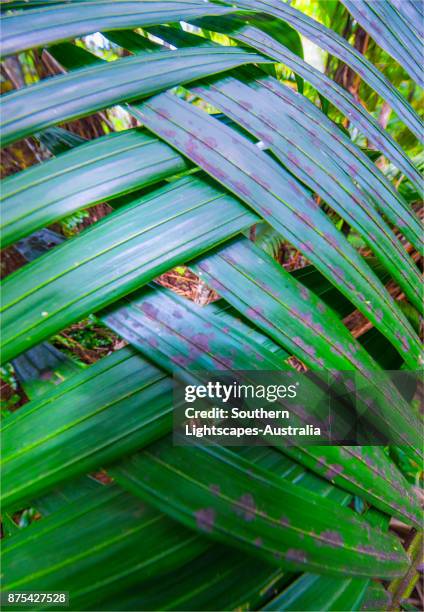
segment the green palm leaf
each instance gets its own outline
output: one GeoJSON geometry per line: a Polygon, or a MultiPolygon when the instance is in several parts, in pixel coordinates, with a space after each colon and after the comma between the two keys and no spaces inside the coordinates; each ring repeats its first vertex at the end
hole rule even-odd
{"type": "Polygon", "coordinates": [[[229,195],[200,179],[184,178],[120,209],[97,225],[17,272],[5,281],[3,291],[3,360],[7,361],[71,323],[100,308],[152,279],[173,265],[177,265],[232,236],[255,222],[256,217],[229,195]],[[167,231],[172,240],[165,239],[167,231]]]}
{"type": "Polygon", "coordinates": [[[416,367],[420,356],[419,342],[409,324],[399,312],[391,312],[393,306],[378,280],[374,279],[354,250],[343,238],[300,185],[292,180],[291,176],[255,146],[229,128],[221,125],[212,117],[170,94],[159,94],[140,107],[133,107],[131,111],[137,115],[149,129],[174,146],[218,181],[246,202],[284,237],[304,253],[324,275],[336,280],[339,289],[349,297],[358,309],[373,321],[374,325],[398,347],[412,367],[416,367]],[[382,305],[383,317],[373,310],[373,304],[382,305]],[[319,251],[314,250],[314,244],[319,244],[319,251]],[[406,341],[402,345],[401,332],[406,341]],[[219,124],[219,140],[217,129],[219,124]]]}
{"type": "MultiPolygon", "coordinates": [[[[7,409],[2,426],[3,591],[70,591],[70,610],[334,610],[385,609],[390,605],[383,581],[397,580],[388,589],[406,597],[400,588],[416,567],[390,526],[419,529],[423,519],[413,482],[421,456],[421,423],[413,396],[414,372],[422,363],[420,338],[422,229],[416,205],[421,187],[419,144],[423,125],[416,111],[419,90],[406,73],[421,85],[421,5],[407,1],[342,0],[334,10],[311,3],[301,9],[279,0],[204,1],[200,0],[14,0],[3,3],[1,132],[5,153],[1,228],[7,263],[19,256],[26,264],[3,280],[2,363],[13,388],[15,372],[30,400],[11,414],[7,409]],[[174,382],[205,384],[211,371],[241,372],[249,383],[271,371],[294,377],[295,369],[310,371],[303,384],[304,398],[292,407],[295,424],[302,424],[323,393],[319,371],[367,382],[354,396],[371,430],[385,426],[405,450],[375,446],[291,446],[274,437],[270,445],[228,448],[173,439],[174,382]],[[92,327],[104,357],[88,367],[74,356],[85,356],[92,327]],[[308,40],[331,57],[326,70],[314,67],[308,40]],[[176,284],[177,292],[214,300],[203,308],[155,282],[161,274],[160,284],[176,284]],[[353,41],[362,26],[375,41],[362,55],[353,41]],[[355,97],[341,85],[340,71],[350,69],[356,80],[355,97]],[[401,368],[410,382],[402,389],[385,368],[401,368]],[[401,82],[391,83],[392,66],[387,54],[401,64],[401,82]],[[278,262],[266,253],[263,236],[271,235],[278,262]],[[70,240],[56,233],[73,222],[75,235],[70,240]],[[342,33],[342,17],[353,24],[353,35],[342,33]],[[107,218],[91,223],[100,208],[107,218]],[[80,231],[79,218],[93,227],[80,231]],[[394,112],[386,127],[386,108],[394,112]]],[[[334,408],[342,422],[349,420],[352,403],[342,387],[334,408]]],[[[29,609],[49,609],[49,604],[32,604],[29,609]]]]}
{"type": "Polygon", "coordinates": [[[250,54],[233,48],[227,49],[220,48],[215,51],[194,48],[182,50],[175,55],[162,52],[141,54],[104,65],[98,65],[41,82],[35,85],[6,95],[3,101],[2,119],[0,126],[3,145],[7,145],[36,131],[62,122],[82,116],[105,107],[127,100],[134,100],[187,81],[218,72],[247,62],[265,62],[270,61],[257,54],[250,54]],[[50,100],[54,100],[53,108],[50,100]]]}
{"type": "Polygon", "coordinates": [[[286,65],[296,73],[310,83],[326,98],[330,101],[348,117],[351,123],[367,136],[379,150],[385,153],[412,181],[421,189],[421,182],[418,170],[414,166],[401,148],[387,132],[383,130],[376,120],[341,87],[331,79],[309,64],[304,61],[278,42],[273,37],[253,26],[247,25],[238,19],[230,17],[221,17],[218,27],[217,21],[210,18],[206,18],[195,21],[198,25],[213,30],[223,31],[239,42],[247,45],[264,54],[286,65]]]}
{"type": "Polygon", "coordinates": [[[112,134],[85,144],[50,161],[10,177],[4,181],[2,192],[2,233],[4,246],[12,243],[31,233],[80,209],[154,183],[187,169],[187,163],[177,154],[163,143],[139,130],[129,130],[119,134],[112,134]]]}
{"type": "Polygon", "coordinates": [[[22,13],[3,17],[2,54],[4,56],[50,43],[76,37],[99,30],[115,30],[191,19],[205,15],[224,15],[232,10],[212,4],[205,5],[197,0],[158,0],[126,1],[117,3],[112,0],[97,0],[81,3],[77,2],[29,10],[22,13]]]}
{"type": "Polygon", "coordinates": [[[418,59],[421,53],[422,45],[417,25],[423,17],[416,2],[401,2],[373,3],[362,0],[355,2],[348,0],[343,0],[343,3],[356,20],[369,32],[376,42],[401,64],[414,80],[423,86],[423,73],[422,66],[418,59]]]}
{"type": "Polygon", "coordinates": [[[23,584],[33,590],[58,590],[63,581],[67,579],[76,607],[81,600],[88,607],[97,601],[99,587],[106,598],[125,585],[172,570],[182,562],[192,559],[205,549],[206,543],[190,531],[175,528],[175,524],[167,518],[116,487],[104,487],[100,492],[96,490],[78,499],[8,540],[3,549],[3,563],[7,568],[2,587],[9,590],[22,588],[23,584]],[[39,552],[36,559],[32,553],[35,546],[39,552]],[[164,550],[162,541],[167,543],[164,550]],[[140,558],[140,550],[144,551],[140,558]]]}
{"type": "MultiPolygon", "coordinates": [[[[304,35],[334,56],[339,58],[354,69],[382,98],[386,100],[399,116],[408,126],[417,138],[422,138],[423,125],[419,117],[405,99],[383,74],[365,57],[356,49],[349,44],[346,39],[286,3],[282,3],[277,0],[237,0],[237,5],[268,13],[287,22],[304,35]]],[[[395,23],[391,18],[393,13],[390,6],[386,8],[386,3],[370,3],[376,13],[381,12],[391,12],[390,21],[397,30],[395,23]]],[[[357,6],[353,13],[357,16],[364,14],[359,8],[360,4],[362,9],[369,3],[361,1],[356,3],[348,0],[345,4],[350,10],[353,4],[357,6]]],[[[412,64],[419,51],[420,46],[418,43],[409,58],[412,64]]],[[[416,43],[414,35],[410,40],[411,44],[416,43]]],[[[420,75],[420,71],[415,71],[413,78],[420,75]]]]}
{"type": "Polygon", "coordinates": [[[298,487],[285,483],[284,492],[281,491],[279,478],[221,447],[173,447],[167,439],[133,457],[112,472],[120,484],[149,502],[166,511],[184,524],[220,541],[232,543],[272,563],[296,570],[300,567],[313,571],[324,571],[336,575],[367,576],[367,566],[371,574],[389,577],[403,572],[405,565],[404,553],[394,539],[376,530],[370,534],[365,523],[358,520],[350,510],[338,507],[330,502],[310,494],[306,507],[298,487]],[[167,484],[171,478],[177,484],[171,495],[167,484]],[[315,509],[311,515],[311,505],[315,509]],[[339,530],[335,525],[343,525],[339,530]]]}

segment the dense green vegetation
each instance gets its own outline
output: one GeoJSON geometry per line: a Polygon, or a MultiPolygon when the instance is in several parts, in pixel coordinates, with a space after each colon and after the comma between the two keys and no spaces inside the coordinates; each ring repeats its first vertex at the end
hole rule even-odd
{"type": "Polygon", "coordinates": [[[422,427],[416,401],[408,402],[385,371],[421,369],[423,362],[420,336],[422,307],[421,145],[422,3],[410,1],[320,0],[243,0],[211,2],[200,0],[12,0],[2,3],[2,157],[1,226],[5,266],[2,293],[2,370],[6,391],[2,430],[3,591],[69,591],[71,610],[355,610],[420,609],[419,572],[421,537],[422,427]],[[289,370],[348,370],[378,382],[379,415],[402,437],[402,446],[219,447],[177,446],[172,442],[173,377],[201,383],[202,372],[214,370],[289,370]]]}

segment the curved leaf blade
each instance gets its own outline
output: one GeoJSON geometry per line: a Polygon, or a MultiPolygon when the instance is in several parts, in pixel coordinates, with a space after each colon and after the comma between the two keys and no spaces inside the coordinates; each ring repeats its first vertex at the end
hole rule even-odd
{"type": "Polygon", "coordinates": [[[209,551],[183,566],[177,571],[139,585],[137,589],[121,593],[111,600],[104,602],[101,609],[114,611],[118,609],[131,610],[183,610],[187,611],[221,609],[219,610],[258,609],[268,598],[268,593],[271,588],[276,589],[290,580],[291,575],[239,552],[219,546],[211,546],[209,551]]]}
{"type": "Polygon", "coordinates": [[[158,0],[122,1],[117,3],[113,0],[94,1],[73,3],[64,3],[49,7],[44,7],[2,17],[3,23],[1,44],[3,56],[11,55],[25,50],[103,30],[124,29],[191,19],[205,15],[223,15],[235,10],[211,4],[205,4],[196,0],[158,0]]]}
{"type": "Polygon", "coordinates": [[[389,430],[396,432],[405,443],[413,445],[420,443],[416,433],[420,428],[419,422],[411,413],[410,408],[387,378],[368,354],[352,337],[350,333],[328,308],[304,287],[298,283],[270,257],[262,252],[245,239],[241,239],[200,260],[193,268],[235,308],[286,349],[294,354],[312,368],[324,368],[342,371],[355,369],[361,373],[361,379],[374,388],[379,407],[376,415],[372,416],[369,407],[366,412],[379,423],[385,422],[389,430]]]}
{"type": "MultiPolygon", "coordinates": [[[[208,546],[204,539],[176,524],[116,486],[108,486],[87,494],[41,520],[34,523],[7,540],[2,548],[2,566],[4,573],[2,590],[7,591],[17,589],[60,591],[65,583],[71,594],[72,607],[96,607],[100,588],[105,597],[111,596],[124,587],[173,570],[181,564],[199,555],[208,546]]],[[[32,604],[32,609],[40,610],[40,604],[32,604]]]]}
{"type": "MultiPolygon", "coordinates": [[[[346,177],[352,178],[363,187],[365,194],[407,238],[420,253],[424,252],[422,225],[412,209],[400,196],[393,186],[364,153],[350,141],[342,131],[306,97],[299,95],[289,87],[268,76],[254,75],[251,69],[245,69],[250,87],[256,88],[261,92],[266,89],[285,102],[284,108],[285,112],[278,120],[282,121],[287,117],[294,121],[298,128],[307,132],[317,150],[326,151],[336,165],[341,167],[346,177]]],[[[178,48],[197,45],[212,46],[217,44],[211,41],[176,28],[157,26],[147,31],[178,48]]],[[[120,33],[119,43],[133,51],[137,51],[138,45],[142,46],[147,39],[132,33],[120,33]],[[131,43],[126,40],[128,35],[131,43]]],[[[243,74],[243,67],[236,72],[243,74]]],[[[296,52],[293,47],[289,49],[296,52]]]]}
{"type": "Polygon", "coordinates": [[[190,528],[196,529],[207,536],[242,548],[270,562],[292,570],[303,569],[337,575],[366,577],[370,575],[388,576],[400,574],[407,565],[406,554],[395,538],[369,526],[363,519],[359,519],[352,510],[338,506],[311,493],[305,498],[300,487],[286,481],[221,447],[173,446],[168,438],[130,458],[111,471],[121,485],[150,502],[190,528]]]}
{"type": "Polygon", "coordinates": [[[420,174],[409,158],[388,132],[384,130],[372,116],[345,90],[331,79],[307,63],[276,41],[273,37],[253,26],[245,25],[240,19],[224,16],[220,19],[206,18],[196,21],[197,25],[214,31],[223,32],[240,42],[246,44],[265,55],[285,64],[297,74],[313,85],[323,96],[329,100],[342,112],[349,118],[350,122],[358,128],[383,153],[414,183],[419,191],[423,188],[420,174]]]}
{"type": "Polygon", "coordinates": [[[414,3],[402,2],[395,8],[395,3],[367,2],[363,0],[341,0],[357,22],[361,24],[364,28],[383,49],[399,62],[408,73],[422,88],[424,84],[422,63],[420,60],[422,55],[422,17],[418,17],[413,8],[414,3]],[[417,36],[417,28],[421,29],[421,33],[417,36]],[[412,5],[410,10],[408,5],[412,5]]]}
{"type": "Polygon", "coordinates": [[[67,74],[59,75],[5,95],[2,102],[2,116],[0,126],[3,146],[40,130],[87,114],[118,103],[142,98],[164,89],[249,62],[267,63],[271,61],[257,54],[248,53],[232,47],[219,47],[214,49],[189,48],[169,53],[165,51],[147,52],[108,63],[95,64],[67,74]]]}
{"type": "Polygon", "coordinates": [[[316,146],[331,155],[346,174],[352,176],[374,203],[377,209],[381,211],[404,235],[419,252],[423,252],[422,224],[406,201],[401,196],[383,174],[363,152],[349,140],[347,136],[312,103],[306,98],[298,94],[282,84],[268,78],[257,79],[257,86],[269,89],[286,103],[285,110],[298,126],[311,125],[310,133],[316,142],[316,146]]]}
{"type": "Polygon", "coordinates": [[[187,163],[173,149],[139,130],[135,129],[109,135],[91,141],[46,162],[23,171],[4,180],[0,200],[2,208],[2,218],[1,227],[4,247],[33,232],[83,208],[151,184],[188,169],[187,163]]]}
{"type": "Polygon", "coordinates": [[[211,319],[210,308],[202,308],[187,301],[172,292],[156,288],[145,288],[124,302],[115,304],[102,313],[101,317],[106,324],[130,342],[138,350],[169,372],[177,372],[183,377],[193,371],[193,375],[196,380],[202,377],[202,371],[225,370],[225,369],[248,370],[255,364],[256,368],[267,370],[292,369],[285,362],[288,353],[274,353],[257,339],[246,324],[236,322],[234,314],[228,313],[224,321],[211,319]]]}
{"type": "Polygon", "coordinates": [[[269,611],[274,610],[283,611],[316,612],[321,611],[325,612],[341,610],[359,610],[365,595],[369,582],[365,580],[351,579],[339,579],[328,576],[321,576],[310,574],[304,574],[287,587],[270,602],[264,606],[263,610],[269,611]]]}
{"type": "Polygon", "coordinates": [[[255,89],[235,78],[229,76],[210,80],[191,89],[198,95],[219,109],[263,142],[290,171],[315,192],[357,231],[403,289],[413,304],[422,309],[422,298],[420,289],[421,276],[416,265],[396,238],[387,224],[377,212],[374,207],[355,185],[351,177],[339,169],[336,163],[319,148],[313,138],[303,130],[298,129],[296,124],[285,114],[285,105],[267,89],[263,90],[255,89]]]}
{"type": "Polygon", "coordinates": [[[302,448],[286,447],[281,446],[280,450],[296,461],[307,467],[317,474],[327,479],[346,490],[354,494],[369,500],[375,507],[391,516],[396,516],[402,521],[419,526],[421,519],[421,512],[418,501],[412,489],[381,448],[377,447],[331,447],[327,446],[302,448]]]}
{"type": "MultiPolygon", "coordinates": [[[[328,117],[305,97],[298,94],[275,79],[268,76],[253,75],[251,70],[248,75],[249,85],[261,91],[265,88],[285,102],[284,113],[280,120],[290,117],[301,130],[306,130],[317,150],[328,151],[328,156],[332,158],[335,164],[341,167],[347,177],[353,178],[363,186],[366,196],[379,207],[393,224],[397,226],[420,253],[424,252],[422,225],[414,212],[367,156],[347,138],[328,117]],[[309,121],[304,121],[306,115],[309,121]],[[321,129],[315,129],[318,124],[321,129]]],[[[216,45],[211,41],[179,29],[159,26],[149,28],[149,32],[179,48],[198,45],[216,45]]],[[[137,45],[147,40],[131,32],[130,50],[137,51],[137,45]]],[[[119,40],[123,47],[128,48],[125,34],[122,34],[119,40]]],[[[297,51],[289,46],[290,51],[297,51]]],[[[243,68],[236,72],[243,73],[243,68]]]]}
{"type": "MultiPolygon", "coordinates": [[[[348,65],[384,99],[389,103],[398,116],[411,130],[420,141],[423,137],[423,124],[419,117],[409,103],[381,72],[363,55],[356,49],[350,45],[346,39],[312,18],[286,3],[282,3],[277,0],[237,0],[237,4],[241,7],[264,12],[287,22],[302,34],[334,56],[338,58],[348,65]]],[[[386,5],[390,3],[370,2],[371,11],[387,13],[391,12],[390,18],[385,22],[392,24],[396,27],[392,12],[386,5]]],[[[355,5],[354,17],[363,14],[363,6],[369,4],[361,0],[355,2],[348,0],[344,4],[355,5]]],[[[409,60],[414,63],[415,57],[421,57],[422,51],[418,50],[409,60]]],[[[422,69],[414,73],[422,84],[422,69]]],[[[399,49],[399,40],[396,44],[392,44],[391,49],[399,49]]],[[[356,20],[361,22],[361,18],[356,20]]]]}
{"type": "Polygon", "coordinates": [[[122,349],[80,373],[38,399],[30,403],[7,419],[2,430],[2,472],[3,476],[2,505],[19,507],[63,481],[94,470],[143,446],[169,432],[172,425],[172,382],[165,374],[128,349],[122,349]]]}
{"type": "Polygon", "coordinates": [[[5,362],[50,336],[71,323],[114,301],[174,266],[182,263],[240,232],[256,222],[257,218],[235,199],[202,179],[186,178],[174,182],[116,211],[78,236],[64,243],[7,278],[3,285],[2,324],[2,357],[5,362]]]}
{"type": "MultiPolygon", "coordinates": [[[[281,352],[273,342],[238,319],[236,315],[216,303],[201,308],[167,291],[152,289],[145,289],[129,302],[111,307],[102,317],[105,323],[128,341],[147,358],[165,370],[192,384],[203,382],[202,371],[229,370],[266,369],[282,370],[290,369],[286,362],[289,353],[281,352]]],[[[366,499],[384,512],[416,525],[420,520],[420,508],[408,484],[381,449],[372,447],[365,455],[353,451],[323,446],[295,449],[282,444],[279,449],[327,480],[334,481],[343,488],[366,499]]],[[[305,387],[305,399],[308,393],[316,397],[316,389],[305,387]]],[[[391,388],[390,393],[397,395],[396,389],[391,388]]]]}
{"type": "Polygon", "coordinates": [[[169,143],[247,203],[284,237],[306,255],[310,261],[352,301],[395,346],[412,368],[416,367],[421,358],[418,338],[409,323],[396,306],[384,287],[366,266],[365,262],[349,244],[304,189],[280,165],[242,136],[201,110],[166,92],[154,97],[142,105],[129,108],[149,129],[169,143]],[[383,310],[383,319],[372,305],[377,303],[383,310]],[[402,343],[400,336],[406,339],[406,343],[402,343]]]}
{"type": "Polygon", "coordinates": [[[362,351],[356,341],[334,312],[274,260],[245,238],[240,238],[196,260],[190,266],[205,282],[211,286],[235,308],[279,343],[302,360],[308,367],[346,370],[368,368],[374,369],[375,365],[366,353],[362,351]]]}

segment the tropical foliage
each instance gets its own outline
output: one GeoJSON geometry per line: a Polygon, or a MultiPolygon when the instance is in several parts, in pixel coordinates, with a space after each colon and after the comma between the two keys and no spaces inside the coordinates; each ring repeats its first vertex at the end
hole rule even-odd
{"type": "Polygon", "coordinates": [[[421,186],[419,88],[422,84],[421,43],[422,4],[408,0],[320,2],[293,5],[279,0],[235,0],[227,3],[196,0],[11,1],[2,3],[3,82],[13,82],[2,99],[1,134],[6,153],[24,141],[43,153],[34,165],[4,178],[1,197],[3,247],[14,247],[27,262],[4,280],[2,292],[2,362],[23,384],[30,401],[4,417],[2,430],[3,486],[3,590],[69,591],[74,610],[204,610],[213,609],[330,610],[387,609],[390,595],[395,607],[412,592],[420,552],[418,535],[407,552],[389,526],[391,520],[419,530],[422,516],[415,488],[422,443],[419,417],[384,371],[422,367],[420,337],[422,231],[417,207],[421,186]],[[399,448],[334,446],[233,448],[172,445],[172,375],[197,383],[208,370],[289,370],[293,368],[352,370],[370,379],[381,402],[381,417],[397,429],[403,445],[399,448]],[[221,298],[202,307],[153,281],[176,266],[185,266],[221,298]],[[84,368],[59,349],[82,343],[80,336],[60,336],[63,330],[84,320],[83,328],[100,330],[104,357],[84,368]],[[96,137],[87,141],[66,128],[89,116],[96,137]],[[306,59],[305,40],[329,55],[321,70],[306,59]],[[98,204],[108,203],[107,214],[82,231],[74,231],[98,204]],[[13,61],[27,68],[23,83],[11,77],[13,61]],[[31,79],[39,58],[53,71],[31,79]],[[361,323],[352,334],[351,318],[361,323]],[[282,248],[288,257],[275,261],[282,248]]]}

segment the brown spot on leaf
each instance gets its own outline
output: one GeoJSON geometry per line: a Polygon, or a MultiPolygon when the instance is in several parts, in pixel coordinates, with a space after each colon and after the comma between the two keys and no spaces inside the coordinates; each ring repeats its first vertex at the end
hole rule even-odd
{"type": "Polygon", "coordinates": [[[286,552],[285,559],[288,561],[292,561],[301,563],[305,563],[307,560],[307,555],[305,551],[298,549],[291,548],[286,552]]]}
{"type": "Polygon", "coordinates": [[[152,304],[148,302],[144,302],[141,306],[141,311],[145,314],[150,318],[156,320],[159,313],[158,309],[152,304]]]}
{"type": "Polygon", "coordinates": [[[256,511],[256,505],[253,497],[250,493],[246,493],[240,497],[238,501],[236,501],[234,510],[237,514],[242,515],[244,519],[248,522],[252,521],[255,517],[256,511]]]}
{"type": "Polygon", "coordinates": [[[344,470],[343,466],[342,466],[338,464],[331,464],[328,468],[325,474],[325,477],[331,480],[332,479],[343,472],[344,470]]]}
{"type": "Polygon", "coordinates": [[[196,523],[198,528],[203,531],[209,533],[213,530],[215,522],[215,510],[212,508],[204,508],[195,512],[196,523]]]}

